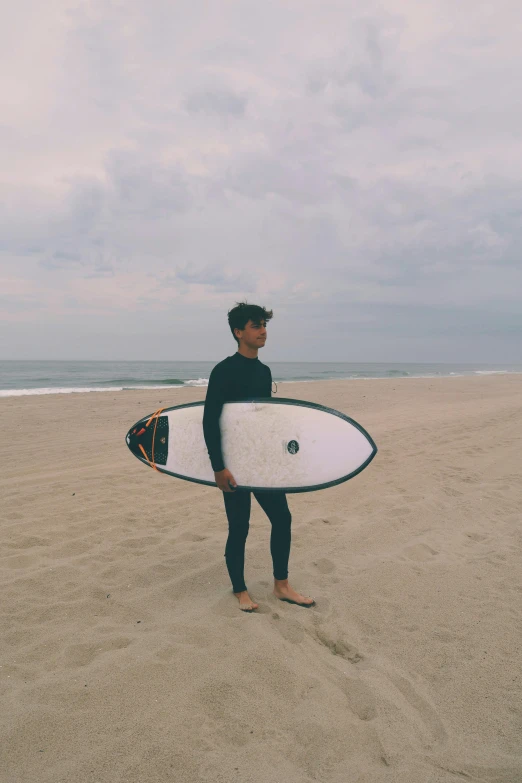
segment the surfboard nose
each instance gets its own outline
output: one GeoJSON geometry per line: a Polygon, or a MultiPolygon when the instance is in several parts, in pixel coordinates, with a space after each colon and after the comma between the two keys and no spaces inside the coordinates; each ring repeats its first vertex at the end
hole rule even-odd
{"type": "Polygon", "coordinates": [[[147,428],[148,417],[135,424],[128,432],[126,436],[126,443],[132,453],[139,459],[144,462],[151,462],[158,465],[166,465],[168,454],[169,424],[167,415],[157,417],[157,426],[153,420],[147,428]]]}

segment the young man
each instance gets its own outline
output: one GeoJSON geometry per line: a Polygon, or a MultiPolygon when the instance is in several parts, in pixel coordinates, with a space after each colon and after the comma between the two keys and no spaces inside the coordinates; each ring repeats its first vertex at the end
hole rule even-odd
{"type": "MultiPolygon", "coordinates": [[[[239,350],[216,365],[210,375],[204,410],[203,423],[204,435],[216,482],[223,494],[225,508],[228,520],[229,532],[225,550],[225,558],[234,593],[238,599],[240,610],[251,612],[259,607],[249,596],[244,580],[245,543],[248,534],[251,505],[251,491],[239,489],[232,474],[224,465],[222,452],[219,419],[224,403],[251,397],[271,397],[272,379],[270,368],[258,360],[258,350],[265,345],[267,337],[266,326],[274,313],[262,307],[239,302],[228,314],[229,325],[239,350]]],[[[254,492],[254,496],[267,515],[272,525],[270,546],[273,563],[274,593],[279,599],[307,607],[315,604],[314,600],[298,593],[288,583],[288,563],[291,540],[291,516],[285,493],[280,491],[268,492],[254,492]]]]}

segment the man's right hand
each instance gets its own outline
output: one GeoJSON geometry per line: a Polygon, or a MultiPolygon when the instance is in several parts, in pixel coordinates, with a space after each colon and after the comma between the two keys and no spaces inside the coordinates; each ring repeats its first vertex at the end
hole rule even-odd
{"type": "Polygon", "coordinates": [[[234,478],[232,474],[229,470],[225,468],[221,471],[214,473],[217,486],[224,492],[234,492],[237,485],[234,478]],[[232,486],[232,489],[229,485],[229,481],[232,486]]]}

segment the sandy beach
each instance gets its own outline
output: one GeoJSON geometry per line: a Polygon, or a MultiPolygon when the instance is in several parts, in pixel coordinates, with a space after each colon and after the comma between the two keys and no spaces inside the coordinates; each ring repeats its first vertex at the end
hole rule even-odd
{"type": "Polygon", "coordinates": [[[131,423],[158,408],[205,399],[206,388],[14,397],[1,399],[3,454],[1,485],[2,542],[0,783],[311,783],[516,783],[522,780],[522,375],[279,384],[277,396],[308,400],[336,408],[361,422],[380,448],[372,464],[355,479],[323,491],[287,495],[293,519],[290,583],[317,600],[310,610],[280,602],[273,596],[268,520],[254,498],[246,554],[246,583],[260,609],[251,615],[239,612],[223,559],[227,526],[221,490],[164,476],[141,465],[125,447],[124,436],[131,423]]]}

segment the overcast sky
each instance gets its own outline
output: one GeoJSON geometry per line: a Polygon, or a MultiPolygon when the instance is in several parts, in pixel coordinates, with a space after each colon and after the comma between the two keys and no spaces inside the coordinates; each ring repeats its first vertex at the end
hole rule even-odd
{"type": "Polygon", "coordinates": [[[218,361],[237,350],[227,324],[227,311],[243,298],[274,310],[261,360],[522,362],[522,105],[520,101],[522,7],[519,0],[391,0],[384,2],[349,0],[215,0],[102,0],[88,3],[63,0],[19,0],[3,8],[0,46],[0,358],[167,359],[218,361]]]}

